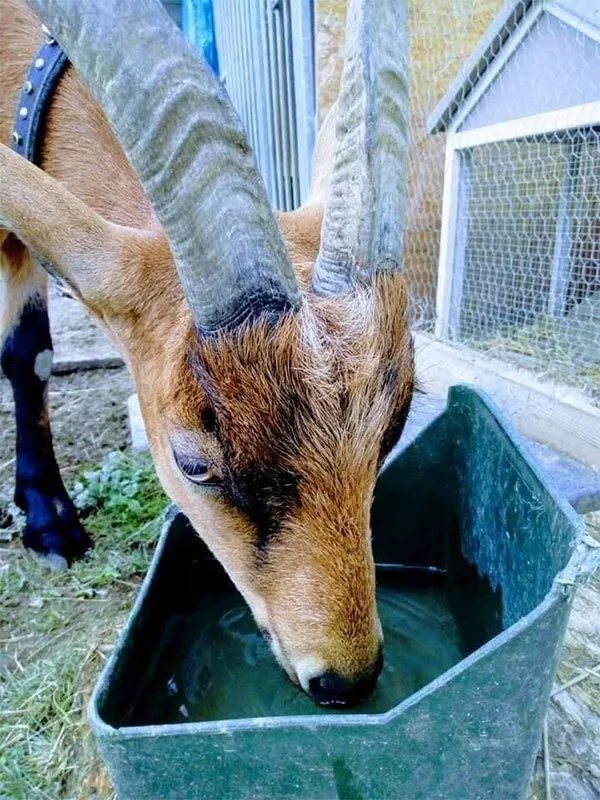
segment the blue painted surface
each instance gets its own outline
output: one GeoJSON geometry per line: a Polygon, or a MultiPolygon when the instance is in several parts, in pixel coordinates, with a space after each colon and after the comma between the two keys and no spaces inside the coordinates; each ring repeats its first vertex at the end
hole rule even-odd
{"type": "Polygon", "coordinates": [[[182,28],[187,37],[202,55],[217,75],[219,74],[219,63],[214,30],[214,21],[212,0],[182,0],[182,28]]]}

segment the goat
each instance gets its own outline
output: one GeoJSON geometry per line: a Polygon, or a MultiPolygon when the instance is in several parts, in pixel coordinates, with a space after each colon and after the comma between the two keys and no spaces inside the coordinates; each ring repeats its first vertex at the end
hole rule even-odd
{"type": "Polygon", "coordinates": [[[360,701],[372,691],[381,667],[382,632],[377,613],[369,514],[378,467],[400,435],[413,393],[413,351],[408,319],[408,295],[401,266],[403,198],[407,153],[406,0],[349,0],[346,37],[346,58],[336,116],[331,113],[318,138],[311,197],[299,211],[273,215],[239,122],[220,85],[155,0],[27,0],[36,17],[21,0],[1,0],[3,49],[0,61],[0,139],[8,141],[15,98],[44,21],[72,62],[52,98],[39,168],[0,144],[0,241],[6,302],[3,317],[2,366],[14,390],[17,424],[16,501],[26,514],[24,545],[54,561],[80,558],[90,543],[64,487],[54,458],[45,394],[51,367],[45,273],[34,257],[47,264],[115,341],[135,381],[156,469],[166,491],[187,516],[242,593],[285,672],[319,704],[346,706],[360,701]]]}

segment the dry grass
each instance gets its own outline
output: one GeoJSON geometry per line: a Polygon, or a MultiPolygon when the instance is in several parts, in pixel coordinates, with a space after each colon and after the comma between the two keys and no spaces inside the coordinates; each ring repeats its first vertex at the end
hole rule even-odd
{"type": "Polygon", "coordinates": [[[86,524],[95,537],[95,547],[90,556],[67,572],[56,575],[48,573],[25,554],[17,541],[0,549],[0,607],[5,610],[0,625],[0,795],[3,800],[27,800],[67,798],[111,798],[112,789],[91,740],[85,713],[89,696],[98,673],[126,619],[137,590],[148,565],[159,530],[157,518],[167,501],[158,485],[148,456],[119,455],[106,459],[100,469],[88,471],[76,487],[77,502],[85,508],[86,524]]]}
{"type": "Polygon", "coordinates": [[[571,331],[562,319],[557,320],[548,316],[542,315],[532,324],[518,328],[510,328],[505,334],[499,333],[488,339],[474,339],[466,342],[475,348],[493,357],[503,358],[529,370],[540,378],[550,380],[577,388],[587,393],[591,401],[600,406],[600,353],[597,359],[593,360],[582,357],[582,351],[592,352],[594,332],[592,326],[582,334],[580,330],[571,331]]]}
{"type": "MultiPolygon", "coordinates": [[[[574,602],[553,694],[547,715],[548,741],[547,755],[549,763],[548,775],[552,800],[585,800],[600,797],[600,668],[600,573],[597,572],[588,585],[580,588],[574,602]]],[[[547,781],[544,771],[544,753],[540,753],[530,793],[531,800],[547,800],[546,785],[547,781]]],[[[584,516],[590,535],[600,542],[600,511],[584,516]]]]}

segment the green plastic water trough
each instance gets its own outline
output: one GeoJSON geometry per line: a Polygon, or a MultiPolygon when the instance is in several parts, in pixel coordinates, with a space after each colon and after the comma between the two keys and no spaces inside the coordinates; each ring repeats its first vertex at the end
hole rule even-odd
{"type": "MultiPolygon", "coordinates": [[[[224,718],[202,717],[202,704],[193,722],[185,705],[172,717],[152,687],[165,685],[178,706],[181,689],[170,675],[186,673],[173,662],[199,608],[209,616],[221,597],[234,595],[223,572],[180,514],[169,514],[154,559],[128,623],[98,683],[90,705],[90,721],[120,800],[219,798],[317,798],[425,800],[515,799],[524,797],[533,765],[574,592],[596,567],[599,558],[573,509],[557,495],[520,449],[517,439],[485,396],[465,386],[451,389],[447,409],[407,447],[390,458],[379,478],[372,513],[375,555],[383,581],[390,564],[412,579],[437,582],[460,641],[458,656],[446,662],[440,655],[447,627],[422,629],[424,638],[441,635],[410,694],[377,711],[349,713],[318,711],[290,715],[280,710],[245,718],[243,702],[224,718]]],[[[262,671],[248,666],[249,674],[260,684],[262,671]]],[[[193,646],[201,651],[207,640],[193,646]]]]}

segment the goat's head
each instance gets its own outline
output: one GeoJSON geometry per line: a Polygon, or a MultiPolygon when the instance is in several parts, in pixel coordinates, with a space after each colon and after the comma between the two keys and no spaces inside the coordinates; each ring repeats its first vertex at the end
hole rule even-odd
{"type": "Polygon", "coordinates": [[[154,457],[162,483],[227,570],[247,601],[285,671],[319,702],[341,704],[362,698],[374,685],[381,662],[381,630],[377,615],[369,517],[377,469],[402,428],[412,393],[413,370],[405,285],[400,271],[403,189],[406,155],[405,8],[400,0],[350,0],[347,28],[347,57],[340,97],[335,158],[318,259],[295,276],[241,130],[219,85],[164,16],[157,0],[29,0],[47,22],[90,87],[132,163],[161,223],[153,230],[133,230],[108,223],[47,176],[3,148],[0,152],[0,222],[51,263],[90,309],[105,322],[121,346],[136,382],[154,457]]]}

